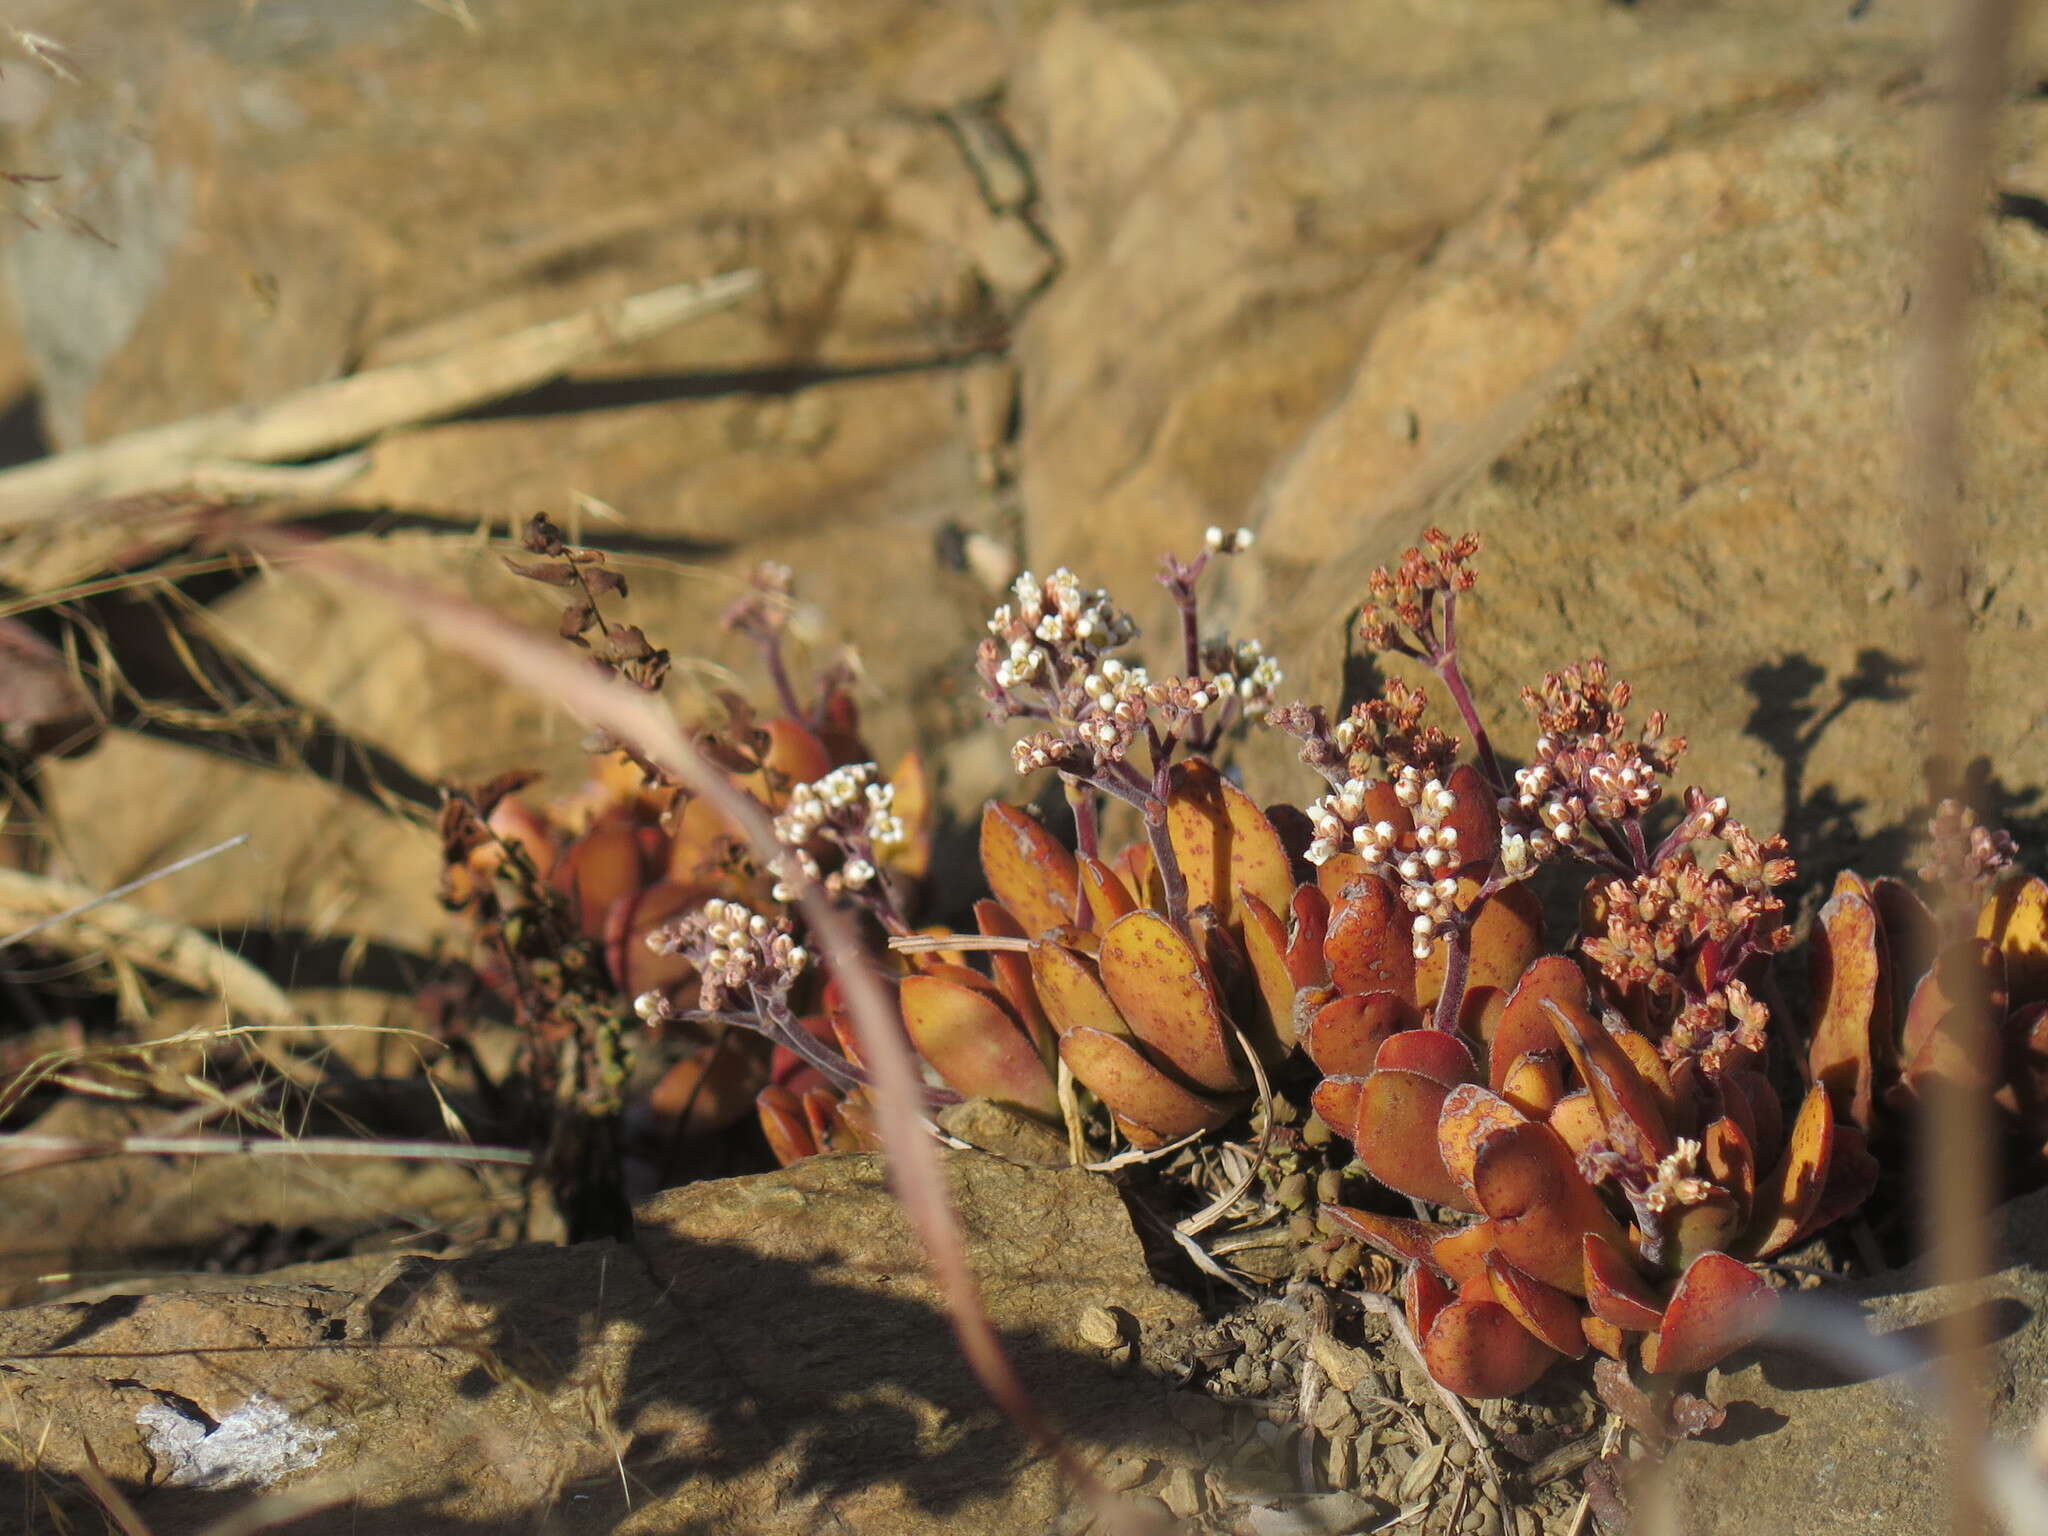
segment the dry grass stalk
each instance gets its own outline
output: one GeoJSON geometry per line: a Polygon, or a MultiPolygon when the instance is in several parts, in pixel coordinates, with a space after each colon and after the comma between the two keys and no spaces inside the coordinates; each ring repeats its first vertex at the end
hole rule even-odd
{"type": "MultiPolygon", "coordinates": [[[[1109,1494],[1033,1402],[1009,1364],[984,1306],[945,1187],[942,1168],[925,1123],[918,1069],[851,922],[815,880],[805,879],[797,893],[812,933],[841,987],[867,1064],[892,1186],[925,1250],[963,1358],[999,1409],[1056,1464],[1110,1530],[1148,1531],[1153,1525],[1109,1494]]],[[[439,643],[492,671],[556,700],[589,725],[607,733],[712,805],[768,861],[781,853],[768,812],[732,784],[684,735],[670,709],[654,695],[593,670],[585,661],[478,605],[401,577],[330,547],[273,530],[246,528],[240,535],[249,546],[273,558],[293,558],[399,604],[439,643]]]]}

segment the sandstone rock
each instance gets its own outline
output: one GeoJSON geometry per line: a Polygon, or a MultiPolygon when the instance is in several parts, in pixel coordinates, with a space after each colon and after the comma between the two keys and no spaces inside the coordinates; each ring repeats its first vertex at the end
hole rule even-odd
{"type": "MultiPolygon", "coordinates": [[[[276,1479],[333,1501],[295,1529],[349,1531],[366,1523],[428,1533],[497,1529],[537,1520],[549,1531],[789,1530],[819,1517],[856,1532],[1043,1532],[1067,1503],[1051,1469],[1028,1451],[968,1376],[875,1157],[832,1157],[773,1174],[675,1190],[642,1208],[633,1246],[517,1247],[450,1261],[401,1259],[378,1284],[349,1294],[301,1270],[291,1283],[190,1295],[132,1296],[0,1314],[0,1354],[34,1362],[0,1384],[34,1436],[41,1489],[82,1464],[85,1443],[162,1536],[193,1531],[247,1496],[167,1485],[160,1409],[204,1425],[257,1411],[275,1416],[312,1464],[276,1479]]],[[[949,1180],[992,1317],[1029,1388],[1093,1460],[1105,1444],[1188,1467],[1192,1451],[1165,1411],[1161,1383],[1141,1373],[1118,1377],[1073,1338],[1076,1321],[1090,1306],[1116,1307],[1151,1339],[1194,1318],[1191,1303],[1151,1282],[1121,1203],[1107,1181],[1080,1172],[1036,1172],[966,1153],[948,1158],[949,1180]]],[[[27,1470],[16,1451],[0,1451],[17,1477],[27,1470]]]]}
{"type": "MultiPolygon", "coordinates": [[[[1874,1532],[1918,1536],[1950,1530],[1948,1499],[1956,1472],[1946,1459],[1943,1426],[1926,1372],[1875,1372],[1869,1364],[1773,1347],[1748,1352],[1711,1376],[1708,1397],[1728,1409],[1728,1423],[1707,1442],[1690,1442],[1673,1453],[1666,1487],[1650,1494],[1675,1514],[1684,1536],[1710,1536],[1795,1526],[1813,1536],[1874,1532]]],[[[1862,1330],[1925,1360],[1940,1320],[1966,1310],[1976,1314],[1991,1342],[1975,1360],[1986,1419],[1996,1440],[2024,1463],[2048,1399],[2048,1199],[2039,1193],[2012,1203],[1994,1215],[1995,1250],[2003,1267],[1980,1286],[1912,1290],[1910,1276],[1868,1296],[1862,1330]]],[[[2037,1517],[2044,1496],[2038,1484],[2030,1496],[2037,1517]]]]}

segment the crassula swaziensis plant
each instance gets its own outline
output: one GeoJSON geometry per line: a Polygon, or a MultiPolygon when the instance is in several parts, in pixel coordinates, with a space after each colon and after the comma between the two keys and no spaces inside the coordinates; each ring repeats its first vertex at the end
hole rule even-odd
{"type": "Polygon", "coordinates": [[[1018,578],[975,659],[993,720],[1024,722],[1013,752],[1020,776],[1053,775],[1072,814],[1068,833],[1001,803],[984,809],[976,933],[919,930],[913,884],[888,867],[916,838],[828,692],[807,708],[793,698],[764,595],[734,625],[762,637],[788,726],[732,765],[774,815],[782,854],[765,869],[734,856],[682,900],[673,870],[692,805],[653,783],[661,841],[628,816],[613,883],[567,882],[585,932],[624,933],[635,956],[612,962],[642,1017],[661,1028],[751,1029],[775,1043],[755,1104],[780,1158],[875,1144],[860,1056],[831,984],[812,967],[790,880],[815,881],[861,915],[903,1027],[926,1067],[928,1104],[987,1097],[1052,1122],[1091,1114],[1141,1152],[1217,1129],[1260,1101],[1265,1157],[1280,1088],[1308,1088],[1319,1126],[1357,1156],[1319,1179],[1318,1241],[1370,1245],[1399,1262],[1411,1326],[1438,1382],[1470,1397],[1520,1392],[1556,1360],[1597,1352],[1666,1377],[1699,1370],[1756,1336],[1773,1294],[1752,1266],[1858,1205],[1875,1179],[1861,1126],[1840,1123],[1827,1087],[1791,1081],[1770,962],[1792,941],[1780,892],[1794,876],[1781,841],[1752,836],[1719,797],[1688,787],[1673,808],[1665,789],[1685,747],[1656,712],[1632,724],[1630,689],[1594,657],[1524,690],[1535,732],[1521,767],[1496,752],[1459,665],[1459,602],[1473,585],[1478,539],[1437,533],[1371,578],[1359,630],[1367,645],[1432,677],[1455,708],[1464,740],[1430,720],[1428,694],[1398,676],[1336,720],[1322,706],[1274,703],[1281,674],[1257,642],[1203,634],[1196,587],[1211,559],[1246,548],[1251,535],[1212,530],[1205,553],[1165,561],[1162,580],[1179,620],[1168,671],[1147,667],[1129,614],[1067,571],[1018,578]],[[1258,804],[1214,760],[1229,731],[1259,724],[1287,734],[1325,791],[1304,806],[1258,804]],[[1577,879],[1578,934],[1546,935],[1538,880],[1577,879]],[[659,921],[640,923],[650,859],[668,870],[659,921]]]}

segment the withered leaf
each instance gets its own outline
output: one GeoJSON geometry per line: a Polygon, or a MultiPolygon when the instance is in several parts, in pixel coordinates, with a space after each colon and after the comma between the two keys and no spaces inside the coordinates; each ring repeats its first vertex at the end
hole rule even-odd
{"type": "Polygon", "coordinates": [[[625,577],[616,571],[603,566],[593,564],[585,566],[582,572],[583,581],[593,594],[615,593],[623,599],[629,595],[625,577]]]}
{"type": "Polygon", "coordinates": [[[521,546],[530,553],[542,555],[557,555],[567,546],[560,530],[545,513],[536,512],[524,525],[520,537],[521,546]]]}
{"type": "Polygon", "coordinates": [[[596,612],[588,602],[573,604],[564,610],[561,616],[559,627],[560,636],[579,645],[587,644],[580,638],[596,621],[596,612]]]}
{"type": "Polygon", "coordinates": [[[571,587],[578,584],[579,578],[576,567],[567,561],[520,562],[504,556],[504,563],[510,571],[521,577],[557,587],[571,587]]]}

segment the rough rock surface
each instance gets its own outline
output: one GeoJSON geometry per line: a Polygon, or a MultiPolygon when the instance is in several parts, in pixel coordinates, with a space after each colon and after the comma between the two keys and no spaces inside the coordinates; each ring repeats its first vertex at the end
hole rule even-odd
{"type": "MultiPolygon", "coordinates": [[[[1891,6],[1412,5],[1405,0],[973,7],[623,3],[572,29],[534,0],[496,4],[474,36],[414,0],[347,9],[94,0],[63,19],[116,89],[46,92],[18,153],[68,179],[39,194],[117,239],[107,250],[55,223],[13,236],[5,266],[54,435],[93,438],[469,340],[680,277],[750,262],[768,274],[764,296],[503,407],[388,437],[341,505],[404,516],[385,557],[518,605],[466,534],[474,520],[597,497],[629,518],[618,537],[661,638],[717,668],[747,664],[710,625],[740,570],[764,555],[795,564],[816,607],[818,652],[850,638],[867,658],[879,749],[926,746],[955,812],[1009,783],[999,747],[982,739],[966,663],[1000,558],[962,570],[962,537],[1081,570],[1147,612],[1156,550],[1190,546],[1206,523],[1252,522],[1264,537],[1231,571],[1222,615],[1264,634],[1304,693],[1331,699],[1349,682],[1344,627],[1367,573],[1431,520],[1486,533],[1488,584],[1468,627],[1467,662],[1507,750],[1520,743],[1517,685],[1599,649],[1696,743],[1688,770],[1764,827],[1790,815],[1814,865],[1891,860],[1918,808],[1922,755],[1909,700],[1919,575],[1899,497],[1898,349],[1911,286],[1915,165],[1935,108],[1922,15],[1891,6]],[[1022,384],[1014,444],[1005,365],[952,366],[982,347],[1004,350],[1022,384]]],[[[1992,808],[2036,831],[2026,774],[2042,729],[2026,671],[2048,591],[2029,550],[2048,239],[2024,214],[2048,188],[2048,105],[2016,99],[1994,169],[2006,210],[1983,246],[1972,499],[1982,538],[1967,592],[1974,754],[1988,757],[1992,808]]],[[[424,652],[392,619],[290,577],[218,598],[215,622],[279,684],[428,776],[520,759],[565,766],[573,736],[501,687],[424,652]]],[[[347,797],[300,790],[263,829],[272,875],[200,875],[174,897],[206,917],[418,941],[435,915],[408,897],[428,851],[347,797]]],[[[85,878],[113,881],[216,833],[216,816],[152,837],[119,793],[138,773],[190,779],[192,804],[249,808],[262,773],[120,741],[48,775],[69,855],[85,878]]],[[[1306,793],[1275,741],[1248,754],[1262,790],[1306,793]]]]}
{"type": "MultiPolygon", "coordinates": [[[[674,1190],[641,1208],[632,1246],[517,1247],[449,1261],[402,1258],[372,1287],[303,1267],[287,1283],[52,1305],[0,1314],[0,1384],[16,1434],[4,1446],[10,1508],[35,1510],[56,1487],[41,1474],[77,1472],[87,1447],[161,1536],[196,1530],[247,1499],[266,1457],[291,1461],[275,1485],[328,1503],[292,1531],[681,1531],[1040,1532],[1054,1528],[1067,1500],[1050,1468],[1030,1453],[969,1377],[875,1157],[815,1158],[789,1171],[674,1190]],[[235,1429],[252,1443],[239,1457],[216,1456],[211,1487],[191,1486],[191,1455],[166,1455],[164,1412],[235,1429]]],[[[971,1153],[948,1158],[950,1183],[991,1316],[1027,1385],[1091,1460],[1105,1452],[1191,1464],[1193,1453],[1156,1376],[1113,1368],[1080,1331],[1089,1308],[1108,1309],[1140,1350],[1194,1320],[1193,1304],[1151,1281],[1122,1203],[1106,1180],[1076,1171],[1027,1170],[971,1153]]]]}
{"type": "MultiPolygon", "coordinates": [[[[1687,1443],[1673,1456],[1662,1496],[1685,1536],[1708,1536],[1793,1528],[1812,1536],[1883,1532],[1911,1536],[1948,1531],[1954,1474],[1946,1453],[1936,1385],[1927,1372],[1888,1367],[1882,1355],[1855,1360],[1774,1346],[1746,1352],[1712,1375],[1707,1396],[1728,1409],[1728,1423],[1706,1443],[1687,1443]]],[[[1832,1298],[1835,1322],[1914,1362],[1929,1360],[1942,1320],[1967,1313],[1988,1343],[1972,1361],[1984,1417],[2002,1450],[2035,1470],[2031,1505],[2037,1520],[2042,1498],[2036,1432],[2048,1407],[2048,1195],[2039,1192],[2003,1207],[1992,1218],[1994,1249],[2003,1267],[1977,1287],[1916,1287],[1914,1274],[1898,1276],[1888,1285],[1832,1298]]],[[[1789,1319],[1788,1329],[1819,1337],[1823,1330],[1789,1319]]]]}

